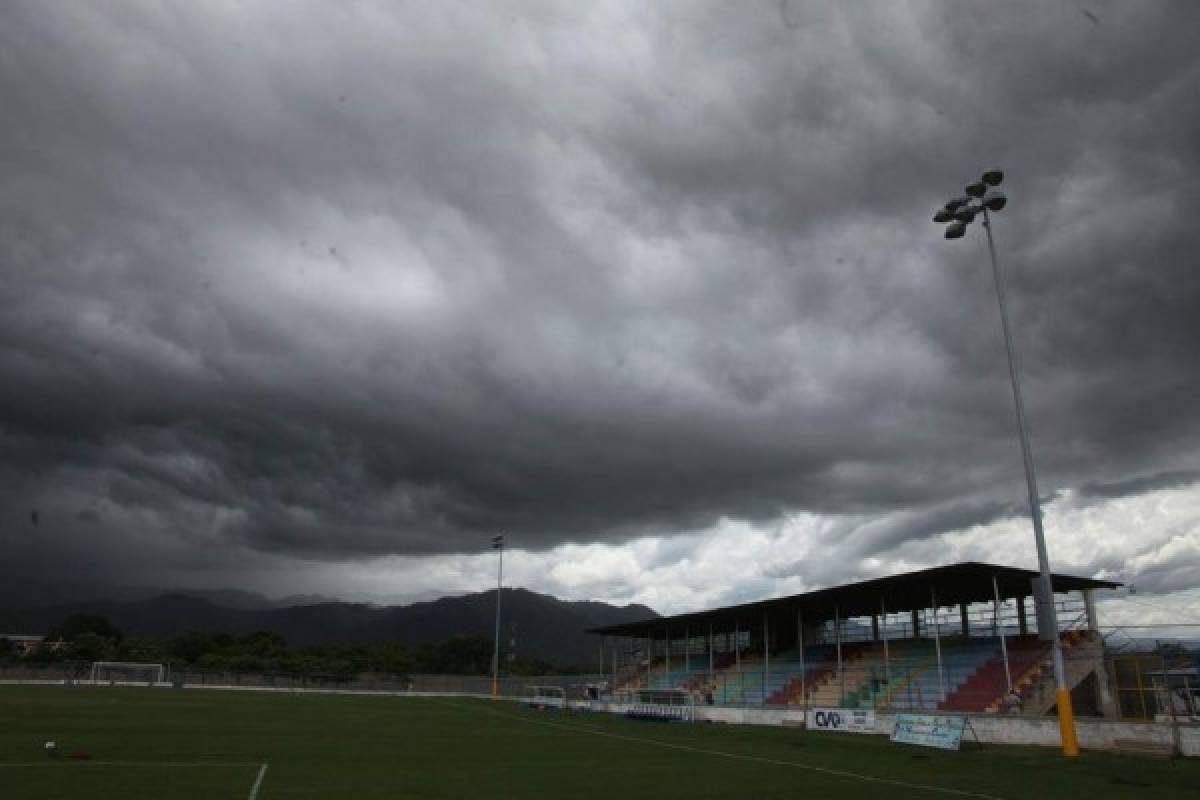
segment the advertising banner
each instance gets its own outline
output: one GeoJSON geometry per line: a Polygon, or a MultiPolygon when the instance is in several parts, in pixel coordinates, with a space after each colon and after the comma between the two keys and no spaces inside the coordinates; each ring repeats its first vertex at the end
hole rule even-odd
{"type": "Polygon", "coordinates": [[[891,737],[891,741],[952,750],[959,750],[965,726],[966,717],[960,716],[952,716],[909,714],[897,714],[895,723],[891,737]]]}
{"type": "Polygon", "coordinates": [[[812,709],[807,712],[806,722],[808,728],[820,730],[849,731],[860,732],[873,731],[875,727],[875,714],[873,710],[827,708],[823,709],[812,709]]]}

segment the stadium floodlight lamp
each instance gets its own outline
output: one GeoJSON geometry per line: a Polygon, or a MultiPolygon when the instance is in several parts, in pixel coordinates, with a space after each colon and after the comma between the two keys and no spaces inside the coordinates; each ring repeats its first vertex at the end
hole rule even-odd
{"type": "Polygon", "coordinates": [[[1003,192],[992,190],[985,195],[982,201],[983,206],[990,211],[997,212],[1005,207],[1007,200],[1006,196],[1003,192]]]}
{"type": "Polygon", "coordinates": [[[501,618],[502,580],[503,570],[503,553],[504,535],[496,535],[491,538],[492,548],[498,552],[497,594],[496,599],[494,648],[492,663],[492,699],[498,699],[499,695],[498,677],[499,667],[499,649],[501,618]]]}
{"type": "MultiPolygon", "coordinates": [[[[979,198],[979,205],[971,205],[967,197],[953,200],[945,206],[955,220],[945,227],[945,239],[960,239],[977,213],[982,215],[1000,313],[1002,330],[1009,364],[1009,371],[1025,473],[1030,515],[1034,534],[1039,570],[1034,596],[1039,606],[1039,634],[1047,627],[1045,635],[1051,639],[1057,706],[1063,754],[1070,757],[1079,755],[1076,729],[1058,629],[1051,573],[1042,522],[1042,515],[1033,459],[1024,412],[1016,355],[1008,317],[1003,278],[996,254],[989,212],[996,212],[1006,207],[1007,199],[1003,192],[987,188],[979,195],[980,183],[973,183],[965,189],[970,196],[979,198]]],[[[989,170],[982,174],[982,184],[993,188],[1004,179],[1001,170],[989,170]]]]}
{"type": "Polygon", "coordinates": [[[933,221],[936,223],[943,224],[953,221],[954,217],[951,211],[945,208],[942,208],[937,211],[933,217],[933,221]]]}
{"type": "Polygon", "coordinates": [[[987,185],[982,181],[977,181],[966,186],[964,190],[967,195],[974,198],[982,198],[987,190],[987,185]]]}

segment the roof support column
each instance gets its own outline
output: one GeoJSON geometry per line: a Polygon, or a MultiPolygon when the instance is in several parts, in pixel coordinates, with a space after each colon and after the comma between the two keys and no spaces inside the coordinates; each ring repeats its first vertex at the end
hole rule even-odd
{"type": "Polygon", "coordinates": [[[890,657],[886,623],[886,606],[884,597],[880,595],[880,604],[883,633],[882,637],[884,653],[884,671],[883,676],[885,685],[890,681],[890,657]]]}
{"type": "Polygon", "coordinates": [[[734,640],[734,650],[736,667],[739,674],[739,682],[740,680],[741,667],[740,656],[740,635],[739,620],[735,619],[734,640]]]}
{"type": "Polygon", "coordinates": [[[1087,630],[1094,631],[1098,631],[1098,617],[1095,603],[1094,590],[1089,588],[1082,591],[1086,614],[1087,630]]]}
{"type": "MultiPolygon", "coordinates": [[[[841,696],[844,697],[845,693],[845,674],[842,659],[840,609],[835,605],[835,635],[836,649],[837,667],[839,675],[841,691],[841,696]]],[[[841,701],[839,697],[839,706],[841,701]]]]}
{"type": "Polygon", "coordinates": [[[613,645],[611,654],[612,660],[612,675],[610,691],[615,691],[616,687],[619,666],[618,659],[620,644],[620,637],[614,637],[613,645]]]}
{"type": "Polygon", "coordinates": [[[690,654],[692,643],[689,628],[685,625],[685,672],[690,673],[690,654]]]}
{"type": "Polygon", "coordinates": [[[1019,630],[1019,634],[1023,636],[1028,634],[1028,625],[1025,608],[1025,599],[1023,595],[1016,598],[1019,630]]]}
{"type": "Polygon", "coordinates": [[[708,665],[709,681],[711,682],[713,678],[714,668],[714,649],[712,625],[711,622],[708,627],[708,665]]]}
{"type": "Polygon", "coordinates": [[[919,638],[921,633],[919,611],[918,609],[912,609],[911,614],[912,638],[916,639],[919,638]]]}
{"type": "Polygon", "coordinates": [[[668,623],[665,636],[665,672],[667,676],[667,682],[670,683],[671,661],[671,647],[670,628],[668,623]]]}
{"type": "Polygon", "coordinates": [[[652,630],[647,630],[647,663],[646,688],[649,689],[651,685],[651,675],[653,666],[654,654],[654,642],[652,630]]]}
{"type": "Polygon", "coordinates": [[[1000,598],[997,579],[993,575],[994,613],[993,628],[995,633],[999,636],[1006,678],[1007,691],[1012,692],[1012,681],[1009,660],[1005,638],[1002,625],[999,618],[1000,612],[1000,598]]]}
{"type": "MultiPolygon", "coordinates": [[[[742,692],[742,687],[745,686],[745,679],[742,675],[742,627],[740,627],[740,620],[734,618],[733,623],[733,662],[737,664],[738,670],[738,697],[742,697],[744,703],[745,698],[742,692]]],[[[727,703],[728,701],[728,691],[726,690],[725,697],[727,703]]]]}
{"type": "Polygon", "coordinates": [[[945,680],[940,641],[940,625],[938,619],[936,593],[933,587],[931,587],[931,610],[933,615],[935,646],[939,679],[940,698],[943,703],[946,699],[946,693],[945,680]]]}
{"type": "Polygon", "coordinates": [[[764,705],[767,697],[767,685],[769,677],[769,631],[767,614],[764,609],[763,616],[763,655],[762,684],[760,692],[760,700],[762,705],[764,705]]]}
{"type": "Polygon", "coordinates": [[[961,630],[961,632],[964,638],[969,636],[969,622],[966,602],[959,603],[961,630]]]}
{"type": "Polygon", "coordinates": [[[797,643],[800,660],[801,684],[801,697],[807,712],[806,668],[804,649],[804,645],[802,611],[797,609],[797,643]]]}

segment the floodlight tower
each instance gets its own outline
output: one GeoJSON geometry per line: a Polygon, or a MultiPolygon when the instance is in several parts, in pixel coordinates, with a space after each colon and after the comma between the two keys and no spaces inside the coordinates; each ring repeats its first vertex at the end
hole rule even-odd
{"type": "Polygon", "coordinates": [[[1000,212],[1008,202],[1005,194],[995,188],[1001,184],[1004,174],[999,170],[989,170],[982,174],[981,179],[965,186],[965,195],[952,199],[934,214],[933,222],[946,225],[944,235],[946,239],[962,239],[968,226],[977,216],[982,215],[1001,318],[1024,466],[1031,515],[1039,564],[1039,582],[1046,609],[1038,618],[1049,626],[1052,645],[1057,705],[1063,754],[1073,758],[1079,753],[1069,689],[1066,682],[1061,643],[1058,633],[1051,576],[1042,523],[1042,518],[1034,464],[1026,424],[1016,354],[1010,330],[1003,277],[997,260],[989,212],[1000,212]]]}
{"type": "Polygon", "coordinates": [[[495,626],[494,650],[492,662],[492,699],[498,698],[499,647],[500,637],[501,601],[502,579],[503,551],[504,538],[502,534],[492,537],[492,548],[498,552],[498,573],[495,626]]]}

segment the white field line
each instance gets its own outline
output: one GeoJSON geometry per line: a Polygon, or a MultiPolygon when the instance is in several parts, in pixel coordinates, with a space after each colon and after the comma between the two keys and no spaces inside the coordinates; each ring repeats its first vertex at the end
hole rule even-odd
{"type": "Polygon", "coordinates": [[[482,712],[503,718],[551,728],[589,734],[604,737],[724,758],[806,770],[862,781],[982,800],[1005,800],[1000,797],[969,791],[884,778],[797,762],[784,761],[755,756],[724,752],[654,739],[624,735],[577,726],[532,719],[503,713],[483,707],[482,712]]]}
{"type": "Polygon", "coordinates": [[[243,768],[261,766],[256,762],[173,762],[169,761],[151,762],[121,761],[105,761],[60,759],[32,762],[22,762],[0,763],[0,768],[42,768],[67,766],[94,767],[115,767],[148,768],[165,767],[178,768],[183,767],[218,768],[222,767],[233,768],[243,768]]]}
{"type": "Polygon", "coordinates": [[[256,800],[257,797],[269,765],[265,762],[261,764],[255,780],[248,796],[248,800],[256,800]]]}

